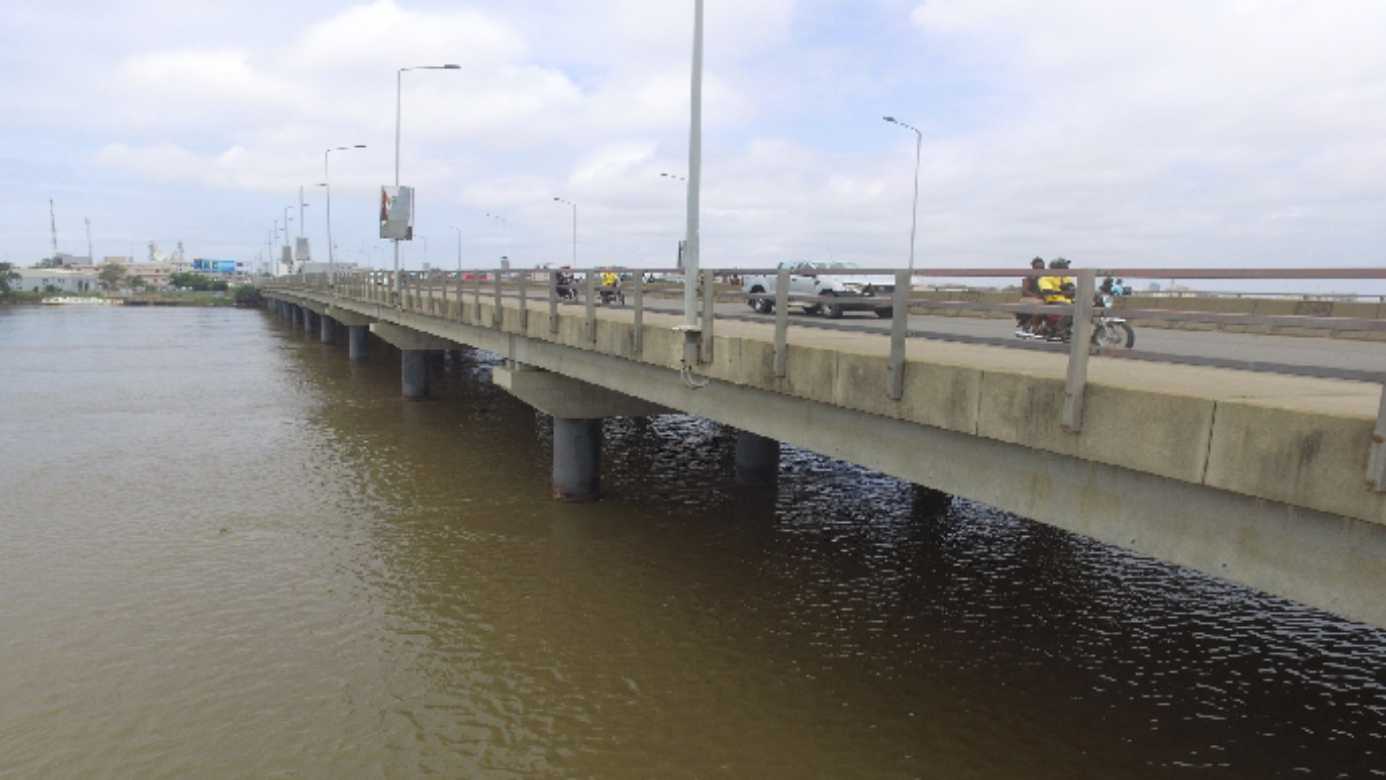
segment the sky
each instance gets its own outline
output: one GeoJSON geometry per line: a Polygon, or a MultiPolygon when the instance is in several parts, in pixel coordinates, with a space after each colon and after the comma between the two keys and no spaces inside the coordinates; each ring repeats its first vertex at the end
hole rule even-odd
{"type": "MultiPolygon", "coordinates": [[[[913,134],[880,118],[895,115],[923,131],[917,255],[919,266],[1022,266],[1034,254],[1102,266],[1380,265],[1386,250],[1386,17],[1382,0],[737,0],[707,0],[702,256],[706,267],[758,267],[801,258],[903,268],[908,256],[915,148],[913,134]]],[[[684,185],[658,174],[687,172],[692,1],[688,0],[271,2],[203,0],[9,1],[0,24],[0,259],[26,265],[50,254],[49,197],[55,201],[60,251],[86,255],[83,219],[90,218],[96,255],[145,255],[149,240],[166,251],[182,240],[190,256],[257,261],[286,206],[299,233],[298,188],[305,187],[304,232],[325,260],[324,148],[359,143],[369,148],[331,155],[332,220],[337,259],[386,267],[390,245],[376,236],[379,186],[393,182],[395,74],[400,66],[457,62],[461,69],[404,74],[401,183],[417,187],[416,237],[403,251],[406,266],[456,266],[459,237],[465,267],[492,267],[503,254],[520,266],[569,261],[572,214],[555,195],[579,204],[578,263],[673,266],[684,220],[684,185]]]]}

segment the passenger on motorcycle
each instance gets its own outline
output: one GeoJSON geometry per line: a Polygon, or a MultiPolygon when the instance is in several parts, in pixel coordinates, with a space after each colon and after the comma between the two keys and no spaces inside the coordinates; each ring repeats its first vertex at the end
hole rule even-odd
{"type": "MultiPolygon", "coordinates": [[[[1023,278],[1021,287],[1022,303],[1027,303],[1027,299],[1036,300],[1043,299],[1039,287],[1040,277],[1028,276],[1023,278]]],[[[1037,317],[1033,315],[1021,313],[1016,315],[1018,331],[1016,335],[1023,335],[1030,334],[1037,317]]],[[[1045,261],[1039,256],[1032,259],[1029,267],[1033,270],[1041,270],[1045,268],[1045,261]]]]}

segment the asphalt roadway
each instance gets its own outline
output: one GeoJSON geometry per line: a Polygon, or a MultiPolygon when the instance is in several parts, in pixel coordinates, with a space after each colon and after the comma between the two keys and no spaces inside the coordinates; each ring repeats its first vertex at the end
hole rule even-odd
{"type": "MultiPolygon", "coordinates": [[[[1374,381],[1386,375],[1386,343],[1328,338],[1142,328],[1139,321],[1132,322],[1136,335],[1134,350],[1115,350],[1106,354],[1131,358],[1268,371],[1291,374],[1374,381]]],[[[910,336],[1062,352],[1068,347],[1015,339],[1013,320],[919,315],[909,316],[910,336]]],[[[892,321],[878,318],[872,312],[848,312],[838,321],[790,308],[790,327],[811,327],[888,332],[892,321]]],[[[753,312],[745,303],[718,303],[717,316],[773,323],[774,317],[753,312]]],[[[660,298],[646,301],[651,310],[678,312],[678,302],[660,298]]]]}
{"type": "MultiPolygon", "coordinates": [[[[1210,366],[1296,375],[1375,382],[1386,382],[1386,343],[1321,337],[1309,337],[1144,328],[1138,320],[1130,323],[1136,332],[1135,349],[1105,351],[1103,355],[1136,360],[1210,366]]],[[[1016,339],[1013,320],[911,314],[908,327],[910,338],[925,338],[1060,353],[1068,351],[1068,346],[1016,339]]],[[[839,321],[805,313],[797,307],[790,307],[790,328],[809,327],[839,330],[889,333],[891,320],[881,319],[871,312],[847,312],[839,321]]],[[[727,301],[716,304],[716,317],[773,324],[775,316],[756,313],[743,301],[727,301]]],[[[672,314],[682,313],[681,300],[661,295],[647,295],[644,306],[649,311],[672,314]]],[[[545,299],[544,291],[529,294],[531,302],[545,299]]],[[[581,306],[581,303],[563,302],[563,306],[581,306]]],[[[625,305],[617,308],[631,309],[629,297],[625,305]]],[[[503,297],[513,299],[515,294],[508,292],[503,297]]]]}

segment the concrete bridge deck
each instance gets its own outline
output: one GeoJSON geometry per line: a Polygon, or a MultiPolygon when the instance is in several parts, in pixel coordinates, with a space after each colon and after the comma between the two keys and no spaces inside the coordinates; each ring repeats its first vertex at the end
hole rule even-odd
{"type": "Polygon", "coordinates": [[[409,312],[308,287],[267,289],[272,305],[304,307],[322,321],[415,334],[422,341],[404,345],[406,384],[411,352],[462,344],[498,352],[518,368],[535,369],[653,407],[703,416],[774,441],[783,441],[1367,622],[1386,627],[1386,498],[1369,488],[1364,477],[1382,388],[1373,384],[1096,358],[1091,359],[1082,431],[1074,433],[1060,426],[1066,362],[1059,356],[983,346],[913,339],[907,345],[903,397],[895,402],[886,393],[889,341],[873,333],[790,328],[783,376],[776,376],[772,327],[754,322],[716,321],[710,362],[695,367],[697,389],[679,373],[685,351],[677,317],[647,311],[638,330],[631,309],[598,309],[590,325],[580,307],[564,306],[552,325],[547,302],[504,301],[498,313],[493,299],[416,298],[409,312]]]}

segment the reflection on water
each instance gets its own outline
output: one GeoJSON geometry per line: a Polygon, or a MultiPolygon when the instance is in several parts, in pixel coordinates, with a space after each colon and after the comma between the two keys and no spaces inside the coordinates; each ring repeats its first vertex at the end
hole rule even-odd
{"type": "Polygon", "coordinates": [[[437,369],[434,402],[400,402],[397,356],[379,343],[363,366],[256,311],[0,309],[5,371],[0,372],[0,507],[0,775],[237,776],[244,775],[649,776],[1152,777],[1386,776],[1386,635],[962,501],[942,516],[913,510],[909,485],[786,447],[779,491],[744,491],[730,484],[731,435],[706,421],[680,417],[608,421],[603,503],[572,506],[548,500],[548,422],[486,384],[484,355],[437,369]]]}

